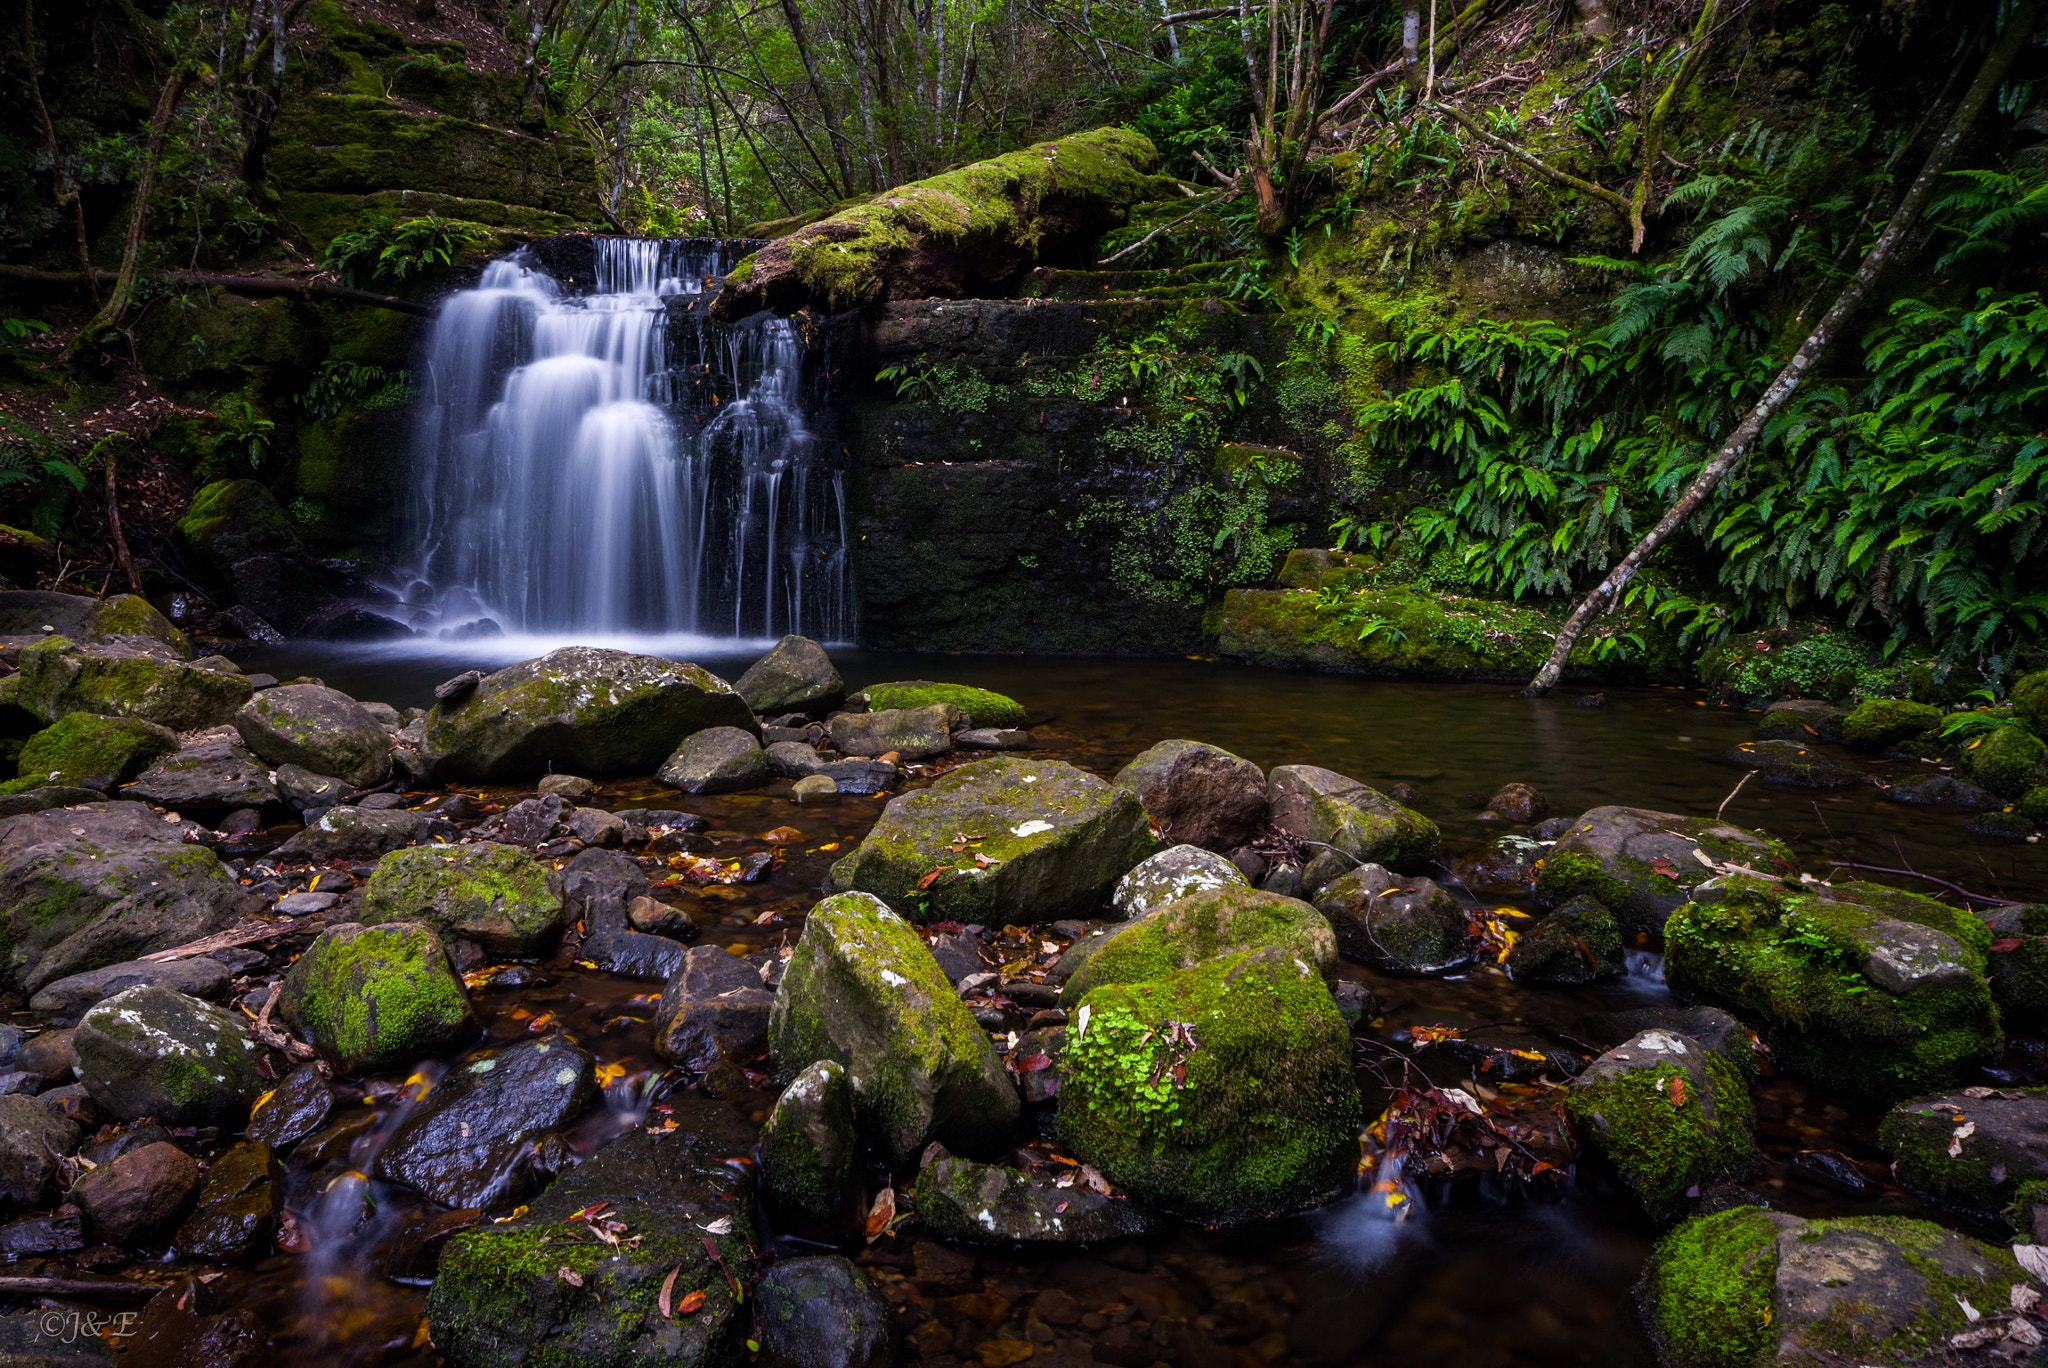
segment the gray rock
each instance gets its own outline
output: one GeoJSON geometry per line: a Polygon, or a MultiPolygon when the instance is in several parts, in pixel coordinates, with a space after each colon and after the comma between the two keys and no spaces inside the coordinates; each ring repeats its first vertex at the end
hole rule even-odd
{"type": "Polygon", "coordinates": [[[765,748],[765,756],[771,773],[778,777],[800,779],[820,772],[824,764],[813,747],[805,742],[784,740],[773,742],[765,748]]]}
{"type": "Polygon", "coordinates": [[[589,962],[602,971],[632,978],[667,981],[680,970],[686,949],[675,940],[627,929],[606,929],[594,933],[586,938],[579,949],[578,958],[589,962]]]}
{"type": "Polygon", "coordinates": [[[628,823],[609,812],[598,808],[578,807],[572,811],[566,823],[568,830],[588,847],[607,848],[617,847],[625,842],[629,831],[628,823]]]}
{"type": "Polygon", "coordinates": [[[57,1117],[33,1097],[0,1094],[0,1199],[19,1206],[39,1206],[51,1192],[59,1168],[58,1159],[76,1152],[81,1130],[74,1122],[57,1117]]]}
{"type": "Polygon", "coordinates": [[[1973,987],[1978,981],[1957,941],[1944,931],[1909,921],[1882,916],[1872,918],[1858,931],[1863,975],[1896,994],[1973,987]]]}
{"type": "Polygon", "coordinates": [[[2021,1185],[2048,1177],[2048,1088],[2000,1088],[1979,1098],[1957,1091],[1913,1099],[1895,1106],[1879,1126],[1879,1141],[1895,1159],[1894,1172],[1907,1187],[1952,1210],[1981,1219],[1995,1220],[2016,1201],[2021,1185]]]}
{"type": "Polygon", "coordinates": [[[158,1141],[122,1154],[82,1175],[72,1186],[69,1196],[83,1211],[102,1240],[112,1243],[128,1243],[163,1230],[182,1216],[201,1186],[202,1174],[197,1161],[173,1143],[158,1141]]]}
{"type": "Polygon", "coordinates": [[[1440,852],[1440,833],[1434,822],[1382,793],[1344,775],[1314,766],[1293,765],[1276,767],[1267,778],[1270,823],[1300,839],[1329,845],[1360,862],[1381,864],[1402,870],[1422,868],[1440,852]]]}
{"type": "Polygon", "coordinates": [[[106,795],[91,789],[66,785],[48,785],[12,794],[0,795],[0,818],[71,807],[103,800],[106,795]]]}
{"type": "Polygon", "coordinates": [[[914,1194],[920,1219],[934,1236],[948,1242],[1010,1246],[1086,1246],[1149,1236],[1158,1225],[1131,1201],[1101,1195],[1082,1182],[1058,1187],[1054,1175],[942,1155],[925,1165],[915,1183],[914,1194]]]}
{"type": "Polygon", "coordinates": [[[653,1020],[654,1053],[697,1073],[707,1073],[722,1060],[745,1066],[767,1053],[768,1019],[774,996],[764,988],[756,967],[719,946],[699,946],[689,950],[665,985],[653,1020]]]}
{"type": "Polygon", "coordinates": [[[316,773],[293,764],[277,766],[274,777],[276,787],[283,800],[302,811],[334,807],[352,790],[352,786],[336,777],[316,773]]]}
{"type": "Polygon", "coordinates": [[[958,733],[952,739],[955,746],[966,749],[998,751],[1028,749],[1035,745],[1035,739],[1029,731],[1015,728],[973,728],[958,733]]]}
{"type": "Polygon", "coordinates": [[[286,1150],[325,1127],[333,1111],[336,1099],[316,1064],[306,1063],[288,1073],[272,1092],[253,1109],[246,1131],[248,1139],[266,1144],[275,1150],[286,1150]]]}
{"type": "Polygon", "coordinates": [[[831,741],[835,750],[852,757],[877,757],[892,754],[907,762],[943,755],[951,748],[951,730],[961,719],[960,709],[950,704],[938,703],[910,709],[893,709],[856,714],[839,712],[831,717],[831,741]]]}
{"type": "Polygon", "coordinates": [[[730,792],[760,786],[772,777],[769,762],[752,732],[736,727],[711,727],[692,734],[670,755],[657,774],[659,782],[686,792],[700,794],[730,792]]]}
{"type": "Polygon", "coordinates": [[[1745,865],[1767,875],[1794,871],[1797,867],[1787,847],[1758,833],[1717,820],[1608,805],[1582,814],[1549,852],[1535,884],[1539,902],[1554,907],[1581,893],[1593,896],[1609,908],[1624,932],[1661,932],[1671,912],[1688,900],[1692,889],[1716,876],[1713,864],[1745,865]]]}
{"type": "MultiPolygon", "coordinates": [[[[1940,1344],[1971,1326],[1960,1303],[1967,1300],[1986,1314],[2010,1305],[2010,1289],[2027,1281],[2009,1253],[1928,1222],[1864,1217],[1797,1223],[1781,1217],[1775,1241],[1777,1260],[1771,1329],[1781,1349],[1780,1362],[1824,1362],[1828,1347],[1839,1343],[1844,1323],[1852,1325],[1861,1343],[1940,1344]]],[[[1927,1361],[1909,1350],[1908,1354],[1883,1362],[1927,1361]]]]}
{"type": "Polygon", "coordinates": [[[1268,807],[1267,779],[1255,764],[1220,748],[1193,741],[1177,739],[1160,742],[1137,756],[1117,774],[1114,782],[1135,792],[1167,840],[1225,852],[1244,843],[1266,827],[1268,807]]]}
{"type": "Polygon", "coordinates": [[[239,1126],[268,1083],[257,1069],[258,1049],[237,1018],[212,1005],[168,989],[145,985],[127,989],[87,1010],[74,1034],[78,1074],[99,1111],[119,1121],[149,1117],[177,1125],[239,1126]]]}
{"type": "Polygon", "coordinates": [[[327,810],[273,852],[275,858],[320,864],[339,859],[354,862],[371,861],[415,843],[427,829],[431,820],[426,814],[404,810],[381,811],[352,807],[336,807],[327,810]]]}
{"type": "Polygon", "coordinates": [[[263,807],[280,801],[280,794],[266,766],[240,744],[235,728],[223,726],[190,736],[175,753],[159,758],[122,789],[123,796],[178,810],[213,811],[263,807]]]}
{"type": "Polygon", "coordinates": [[[537,793],[543,796],[555,794],[578,804],[593,794],[597,786],[593,781],[579,776],[564,774],[550,774],[541,777],[536,786],[537,793]]]}
{"type": "Polygon", "coordinates": [[[391,772],[393,742],[388,731],[368,710],[347,695],[323,685],[297,684],[267,689],[249,700],[235,715],[234,724],[248,749],[271,765],[295,764],[317,773],[333,775],[361,788],[383,782],[391,772]]]}
{"type": "Polygon", "coordinates": [[[957,985],[972,974],[987,972],[993,968],[992,962],[983,954],[981,942],[971,935],[963,932],[934,934],[928,944],[935,960],[950,981],[957,985]]]}
{"type": "Polygon", "coordinates": [[[1196,845],[1182,843],[1145,859],[1117,882],[1111,898],[1112,908],[1125,919],[1133,919],[1189,894],[1224,887],[1249,887],[1249,883],[1235,865],[1223,856],[1196,845]]]}
{"type": "Polygon", "coordinates": [[[1520,825],[1531,825],[1543,820],[1549,815],[1550,805],[1546,796],[1538,789],[1528,784],[1515,782],[1501,786],[1488,800],[1485,811],[1495,819],[1520,825]]]}
{"type": "Polygon", "coordinates": [[[16,590],[0,592],[0,636],[63,636],[75,641],[96,641],[127,636],[155,640],[187,658],[192,654],[191,640],[145,600],[133,594],[117,594],[104,599],[48,591],[16,590]]]}
{"type": "Polygon", "coordinates": [[[900,772],[894,764],[874,759],[848,759],[826,763],[816,776],[832,779],[837,793],[854,796],[870,796],[886,792],[896,786],[900,772]]]}
{"type": "Polygon", "coordinates": [[[512,845],[531,848],[570,834],[568,821],[575,809],[568,799],[556,794],[548,794],[532,799],[527,799],[515,804],[479,828],[479,832],[512,845]]]}
{"type": "Polygon", "coordinates": [[[2005,801],[1992,793],[1949,774],[1938,773],[1885,786],[1877,794],[1879,801],[1906,806],[1945,808],[1970,812],[1999,810],[2005,801]]]}
{"type": "Polygon", "coordinates": [[[1726,760],[1737,767],[1756,771],[1765,781],[1793,787],[1824,789],[1847,787],[1865,782],[1862,774],[1801,742],[1785,739],[1767,739],[1740,743],[1727,752],[1726,760]]]}
{"type": "Polygon", "coordinates": [[[1313,900],[1336,934],[1339,952],[1346,958],[1401,972],[1424,974],[1447,973],[1470,963],[1478,945],[1462,904],[1430,879],[1397,876],[1381,865],[1369,863],[1324,886],[1313,900]]]}
{"type": "Polygon", "coordinates": [[[756,714],[765,717],[794,712],[822,716],[844,698],[846,685],[819,643],[797,635],[786,635],[740,677],[733,687],[756,714]]]}
{"type": "Polygon", "coordinates": [[[780,1209],[832,1227],[858,1214],[859,1196],[855,1165],[857,1155],[853,1091],[844,1065],[830,1059],[814,1061],[796,1074],[771,1111],[759,1137],[765,1195],[780,1209]]]}
{"type": "Polygon", "coordinates": [[[302,891],[284,895],[277,900],[273,910],[282,915],[292,917],[315,914],[329,910],[341,901],[341,895],[336,893],[313,891],[302,891]]]}
{"type": "Polygon", "coordinates": [[[198,998],[215,999],[227,992],[232,976],[227,966],[203,956],[164,962],[132,961],[58,979],[43,986],[30,1001],[31,1010],[55,1026],[75,1026],[88,1009],[107,998],[137,985],[150,985],[198,998]]]}
{"type": "Polygon", "coordinates": [[[864,1272],[843,1256],[827,1255],[778,1259],[761,1279],[756,1291],[761,1363],[768,1368],[888,1368],[896,1362],[894,1311],[864,1272]]]}

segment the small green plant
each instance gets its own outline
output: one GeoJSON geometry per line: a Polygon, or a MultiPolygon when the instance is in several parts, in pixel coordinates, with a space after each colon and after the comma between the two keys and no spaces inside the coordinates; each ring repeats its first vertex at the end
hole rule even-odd
{"type": "Polygon", "coordinates": [[[213,415],[220,427],[215,436],[215,450],[220,454],[238,456],[254,471],[260,470],[268,454],[275,423],[263,416],[245,395],[229,395],[218,403],[213,415]]]}
{"type": "Polygon", "coordinates": [[[916,402],[932,400],[937,395],[937,368],[929,366],[916,367],[909,363],[897,363],[877,371],[875,378],[877,384],[892,384],[897,398],[916,402]]]}
{"type": "Polygon", "coordinates": [[[49,325],[37,319],[13,317],[0,318],[0,344],[18,346],[32,336],[50,332],[49,325]]]}
{"type": "Polygon", "coordinates": [[[413,393],[405,373],[377,366],[345,361],[327,361],[297,398],[298,407],[309,416],[318,419],[330,418],[348,409],[374,410],[400,406],[410,401],[413,393]]]}
{"type": "Polygon", "coordinates": [[[23,488],[29,500],[29,529],[44,537],[54,536],[69,498],[84,488],[85,475],[41,430],[12,415],[0,411],[0,489],[23,488]]]}
{"type": "Polygon", "coordinates": [[[430,215],[387,225],[377,225],[336,235],[330,242],[322,264],[359,287],[380,279],[401,282],[450,266],[460,254],[488,243],[493,232],[485,225],[430,215]]]}

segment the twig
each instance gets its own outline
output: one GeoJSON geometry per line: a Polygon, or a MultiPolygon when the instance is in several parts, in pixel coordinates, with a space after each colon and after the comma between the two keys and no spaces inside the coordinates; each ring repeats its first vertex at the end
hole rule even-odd
{"type": "Polygon", "coordinates": [[[117,1279],[98,1280],[94,1279],[8,1275],[0,1277],[0,1294],[15,1296],[49,1296],[148,1300],[175,1283],[147,1283],[117,1279]]]}
{"type": "Polygon", "coordinates": [[[1720,820],[1727,807],[1757,771],[1751,770],[1744,773],[1716,810],[1715,819],[1720,820]]]}
{"type": "Polygon", "coordinates": [[[141,956],[141,960],[161,963],[192,958],[219,949],[230,948],[288,934],[292,931],[323,926],[324,922],[309,917],[296,920],[263,925],[253,928],[226,931],[183,945],[141,956]]]}
{"type": "MultiPolygon", "coordinates": [[[[1140,239],[1111,255],[1101,259],[1099,264],[1106,265],[1134,252],[1163,234],[1195,217],[1212,206],[1213,200],[1207,201],[1180,217],[1153,230],[1140,239]]],[[[1221,191],[1211,191],[1210,195],[1219,195],[1221,191]]]]}
{"type": "Polygon", "coordinates": [[[1950,881],[1910,869],[1877,866],[1842,860],[1829,860],[1830,868],[1845,868],[1913,878],[1945,888],[1968,900],[1990,906],[2010,906],[2021,905],[2011,900],[1974,893],[1950,881]]]}
{"type": "Polygon", "coordinates": [[[1452,106],[1426,101],[1418,104],[1418,108],[1449,117],[1481,141],[1513,156],[1542,173],[1606,205],[1626,221],[1630,212],[1630,201],[1626,196],[1548,164],[1524,148],[1487,130],[1468,115],[1452,106]]]}
{"type": "Polygon", "coordinates": [[[315,1052],[311,1047],[280,1032],[270,1024],[271,1014],[280,998],[283,987],[283,979],[271,982],[269,993],[249,1033],[260,1043],[297,1059],[310,1059],[315,1052]]]}

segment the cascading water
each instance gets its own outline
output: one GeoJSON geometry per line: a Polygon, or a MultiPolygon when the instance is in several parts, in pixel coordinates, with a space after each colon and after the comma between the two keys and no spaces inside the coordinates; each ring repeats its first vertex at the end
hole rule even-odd
{"type": "Polygon", "coordinates": [[[850,636],[843,484],[803,407],[806,344],[790,321],[762,316],[727,328],[710,323],[701,307],[729,264],[728,244],[597,237],[590,292],[566,290],[528,250],[490,264],[478,286],[446,301],[429,336],[417,450],[420,546],[403,596],[416,631],[453,635],[770,637],[791,631],[835,642],[850,636]]]}

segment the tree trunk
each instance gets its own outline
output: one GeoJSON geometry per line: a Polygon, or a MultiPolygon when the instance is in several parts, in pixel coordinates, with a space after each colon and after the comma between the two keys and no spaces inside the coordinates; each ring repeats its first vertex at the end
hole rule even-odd
{"type": "Polygon", "coordinates": [[[1840,295],[1736,429],[1664,516],[1575,608],[1558,633],[1548,658],[1524,691],[1528,696],[1541,696],[1555,686],[1579,637],[1595,618],[1612,609],[1637,572],[1752,450],[1765,426],[1799,388],[1807,374],[1867,298],[1886,265],[1908,237],[1960,145],[2031,33],[2036,17],[2035,0],[2019,0],[2002,31],[1997,35],[1980,69],[1890,220],[1840,295]]]}
{"type": "Polygon", "coordinates": [[[120,326],[132,298],[141,247],[146,235],[149,209],[169,128],[193,76],[189,69],[181,65],[166,80],[151,119],[142,170],[137,186],[121,262],[111,294],[97,315],[77,334],[66,353],[76,357],[86,347],[120,326]]]}
{"type": "Polygon", "coordinates": [[[1646,234],[1644,214],[1657,163],[1663,147],[1664,130],[1671,111],[1694,77],[1710,42],[1721,0],[1706,0],[1694,29],[1691,43],[1671,81],[1656,102],[1645,124],[1639,174],[1628,203],[1633,252],[1640,253],[1646,234]]]}
{"type": "Polygon", "coordinates": [[[144,596],[144,591],[122,529],[118,504],[117,479],[117,456],[118,438],[109,438],[102,442],[104,460],[108,523],[118,560],[131,590],[136,596],[144,596]]]}

